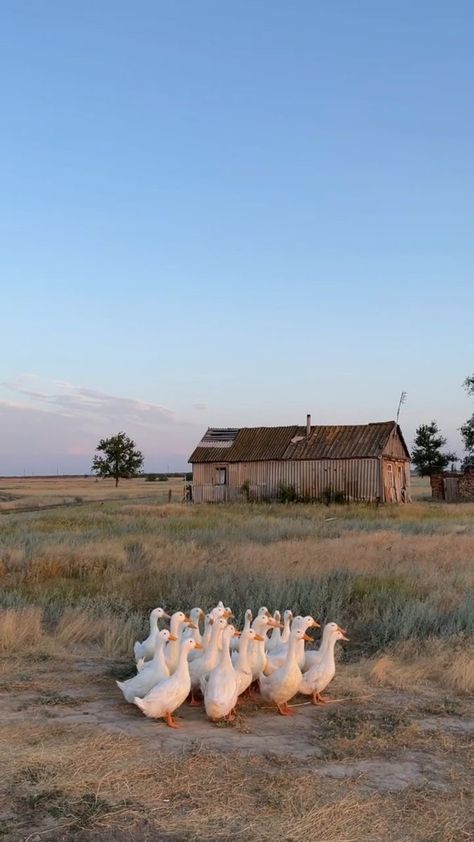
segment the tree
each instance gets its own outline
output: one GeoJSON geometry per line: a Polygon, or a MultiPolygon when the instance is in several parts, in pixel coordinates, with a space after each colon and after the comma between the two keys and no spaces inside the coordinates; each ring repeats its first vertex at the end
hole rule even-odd
{"type": "Polygon", "coordinates": [[[116,488],[120,478],[129,478],[136,476],[143,464],[143,455],[136,447],[134,442],[123,431],[107,439],[101,439],[96,449],[98,453],[94,456],[92,471],[103,478],[114,477],[116,488]]]}
{"type": "Polygon", "coordinates": [[[412,453],[412,460],[416,467],[418,473],[422,476],[430,476],[434,474],[440,473],[453,461],[457,461],[456,455],[452,453],[442,453],[441,449],[446,443],[446,438],[441,435],[436,422],[432,420],[430,424],[422,424],[416,429],[415,444],[412,453]]]}
{"type": "MultiPolygon", "coordinates": [[[[466,453],[462,466],[464,470],[469,467],[474,466],[474,414],[460,428],[461,435],[463,439],[466,453]]],[[[463,385],[468,395],[474,396],[474,374],[466,378],[463,385]]]]}
{"type": "Polygon", "coordinates": [[[463,461],[462,466],[464,470],[469,467],[474,466],[474,415],[463,424],[460,429],[462,438],[463,438],[466,455],[463,461]]]}
{"type": "Polygon", "coordinates": [[[465,381],[464,381],[463,385],[465,389],[468,394],[474,396],[474,373],[470,376],[466,377],[465,381]]]}

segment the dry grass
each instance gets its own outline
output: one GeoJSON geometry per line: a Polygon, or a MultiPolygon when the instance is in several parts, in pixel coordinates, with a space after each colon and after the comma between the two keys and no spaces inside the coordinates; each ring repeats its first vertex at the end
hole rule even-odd
{"type": "Polygon", "coordinates": [[[215,754],[196,747],[181,755],[156,755],[149,744],[146,752],[140,743],[123,735],[98,734],[60,726],[48,727],[26,724],[0,731],[1,754],[7,761],[0,773],[0,787],[23,811],[23,831],[31,830],[31,815],[33,810],[38,828],[47,827],[53,817],[57,829],[103,834],[127,826],[136,840],[157,837],[144,835],[159,829],[174,839],[241,839],[255,833],[262,840],[280,839],[301,842],[313,837],[326,842],[357,842],[361,840],[436,840],[451,842],[469,838],[469,816],[465,809],[463,786],[444,796],[442,801],[434,794],[413,791],[399,795],[369,793],[357,783],[345,782],[342,793],[340,783],[317,775],[305,765],[271,765],[263,758],[244,758],[235,754],[215,754]]]}
{"type": "MultiPolygon", "coordinates": [[[[393,842],[412,841],[459,842],[470,839],[467,777],[468,752],[463,735],[425,732],[418,721],[445,696],[450,705],[439,704],[439,716],[466,716],[474,684],[472,629],[474,615],[468,596],[474,577],[472,559],[474,506],[419,502],[403,507],[347,506],[201,506],[165,505],[153,495],[168,491],[164,483],[121,484],[113,504],[91,501],[106,485],[86,479],[83,491],[52,480],[27,490],[37,506],[55,498],[90,495],[91,502],[75,507],[33,513],[1,515],[0,566],[3,610],[0,614],[0,669],[4,694],[0,711],[0,831],[8,842],[39,832],[48,840],[134,840],[239,839],[253,835],[264,841],[278,838],[298,842],[316,837],[327,842],[393,842]],[[292,758],[293,741],[286,742],[286,754],[279,757],[205,750],[193,737],[189,719],[189,739],[178,749],[167,749],[165,727],[136,720],[114,694],[113,676],[127,672],[132,643],[146,631],[149,609],[158,603],[170,608],[208,606],[221,597],[235,608],[240,622],[246,606],[290,607],[349,626],[351,643],[339,651],[340,663],[329,696],[369,699],[364,702],[311,710],[309,731],[297,737],[317,752],[309,760],[292,758]],[[414,783],[398,793],[380,790],[363,771],[339,780],[325,773],[332,763],[347,765],[362,761],[402,765],[409,751],[419,752],[428,769],[434,763],[442,780],[441,796],[435,785],[414,783]],[[86,694],[91,707],[85,719],[77,713],[86,694]],[[76,725],[67,724],[66,714],[76,718],[76,725]]],[[[258,728],[263,712],[243,712],[242,735],[258,728]]]]}
{"type": "Polygon", "coordinates": [[[9,609],[5,610],[0,613],[0,651],[7,652],[25,651],[37,646],[43,639],[42,614],[41,608],[28,607],[19,610],[9,609]]]}
{"type": "Polygon", "coordinates": [[[107,500],[126,500],[132,498],[144,498],[163,502],[168,499],[170,489],[175,500],[181,501],[183,495],[184,479],[172,477],[166,482],[149,482],[142,478],[121,481],[116,489],[114,479],[97,480],[93,477],[12,478],[0,476],[0,511],[13,511],[27,507],[32,509],[56,505],[107,500]]]}
{"type": "Polygon", "coordinates": [[[422,647],[416,646],[411,642],[396,645],[391,652],[377,659],[371,671],[371,678],[379,685],[401,690],[418,690],[428,683],[432,683],[457,694],[470,695],[474,694],[474,643],[472,639],[463,639],[447,641],[427,640],[422,647]]]}

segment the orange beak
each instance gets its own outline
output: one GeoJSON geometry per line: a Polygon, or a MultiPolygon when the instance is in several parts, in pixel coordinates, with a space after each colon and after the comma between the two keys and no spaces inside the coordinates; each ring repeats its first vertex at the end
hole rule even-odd
{"type": "Polygon", "coordinates": [[[319,622],[315,620],[313,620],[313,623],[311,625],[316,628],[320,628],[321,627],[319,622]]]}
{"type": "Polygon", "coordinates": [[[224,619],[229,619],[234,618],[234,614],[230,611],[224,611],[223,615],[222,615],[224,619]]]}
{"type": "Polygon", "coordinates": [[[239,637],[241,636],[241,632],[236,630],[235,629],[233,636],[235,637],[239,637]]]}
{"type": "Polygon", "coordinates": [[[203,647],[199,642],[195,642],[195,649],[202,650],[203,648],[203,647]]]}
{"type": "Polygon", "coordinates": [[[177,636],[174,635],[170,633],[168,639],[170,641],[176,641],[178,640],[177,636]]]}
{"type": "Polygon", "coordinates": [[[338,626],[338,631],[342,634],[342,638],[341,639],[346,641],[349,642],[350,640],[347,636],[347,631],[344,629],[338,626]]]}
{"type": "Polygon", "coordinates": [[[258,634],[255,634],[254,638],[252,638],[256,641],[262,642],[266,639],[265,638],[258,634]]]}
{"type": "Polygon", "coordinates": [[[163,611],[162,617],[163,615],[163,618],[170,620],[171,618],[171,617],[168,613],[164,612],[163,611]]]}
{"type": "Polygon", "coordinates": [[[278,628],[282,629],[284,626],[279,622],[270,617],[268,617],[268,625],[273,628],[278,628]]]}
{"type": "Polygon", "coordinates": [[[305,641],[310,642],[314,642],[312,637],[311,637],[305,633],[302,638],[305,641]]]}

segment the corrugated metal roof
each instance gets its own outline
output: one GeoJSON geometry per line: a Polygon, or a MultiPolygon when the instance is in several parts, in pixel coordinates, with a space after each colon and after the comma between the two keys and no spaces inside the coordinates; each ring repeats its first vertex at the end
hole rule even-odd
{"type": "Polygon", "coordinates": [[[239,429],[230,447],[206,446],[203,440],[190,457],[189,462],[230,462],[280,460],[308,460],[354,458],[373,458],[381,455],[392,431],[396,425],[394,420],[363,425],[312,426],[310,435],[306,438],[306,427],[295,426],[243,428],[239,429]]]}

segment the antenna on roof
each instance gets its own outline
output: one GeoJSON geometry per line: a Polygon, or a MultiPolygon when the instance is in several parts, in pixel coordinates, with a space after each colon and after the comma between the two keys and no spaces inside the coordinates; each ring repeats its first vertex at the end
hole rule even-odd
{"type": "Polygon", "coordinates": [[[406,391],[402,391],[401,393],[397,411],[396,417],[396,421],[397,425],[399,421],[400,411],[402,406],[405,402],[407,395],[406,391]]]}

